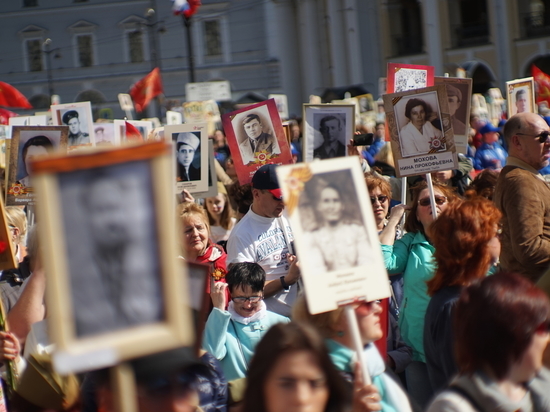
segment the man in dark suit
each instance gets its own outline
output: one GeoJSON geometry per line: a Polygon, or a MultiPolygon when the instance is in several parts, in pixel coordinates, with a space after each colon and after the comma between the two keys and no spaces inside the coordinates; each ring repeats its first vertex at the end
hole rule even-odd
{"type": "Polygon", "coordinates": [[[337,116],[329,115],[320,120],[320,131],[324,140],[323,144],[314,150],[314,158],[325,159],[344,156],[346,155],[346,146],[340,142],[339,138],[342,131],[342,126],[341,121],[337,116]]]}
{"type": "Polygon", "coordinates": [[[176,147],[177,153],[176,153],[178,164],[178,168],[177,181],[193,181],[200,180],[201,174],[200,166],[197,168],[192,165],[196,152],[200,144],[200,139],[194,134],[190,132],[184,132],[178,134],[176,141],[176,147]]]}

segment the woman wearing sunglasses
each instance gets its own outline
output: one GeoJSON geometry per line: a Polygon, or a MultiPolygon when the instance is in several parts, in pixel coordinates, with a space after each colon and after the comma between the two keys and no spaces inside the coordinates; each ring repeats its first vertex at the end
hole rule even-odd
{"type": "MultiPolygon", "coordinates": [[[[386,226],[380,235],[380,239],[386,267],[390,275],[402,273],[404,282],[403,287],[403,300],[400,313],[399,324],[402,337],[406,344],[413,349],[413,361],[407,367],[405,371],[408,390],[410,397],[424,408],[432,395],[431,386],[429,382],[423,343],[424,318],[430,299],[428,295],[426,282],[434,276],[435,270],[435,265],[433,261],[434,246],[430,243],[431,231],[431,226],[434,220],[434,216],[430,202],[429,192],[426,182],[421,182],[413,188],[413,197],[411,206],[398,205],[393,207],[386,226]],[[396,228],[406,208],[409,212],[405,224],[405,229],[408,233],[398,240],[394,240],[396,228]]],[[[434,181],[435,202],[438,215],[458,199],[452,190],[434,181]]]]}
{"type": "Polygon", "coordinates": [[[213,285],[211,295],[214,308],[210,314],[206,323],[203,348],[217,358],[221,363],[227,381],[245,377],[256,345],[271,326],[278,323],[288,323],[289,319],[275,313],[267,311],[263,298],[263,292],[266,275],[264,270],[257,263],[234,263],[226,275],[226,283],[218,282],[213,285]],[[231,295],[231,301],[227,307],[227,287],[231,295]]]}
{"type": "Polygon", "coordinates": [[[500,273],[494,276],[489,276],[468,286],[462,293],[456,306],[456,315],[454,319],[455,350],[459,376],[453,380],[449,388],[436,397],[427,412],[523,411],[541,412],[550,410],[550,371],[542,366],[542,355],[549,341],[550,303],[547,296],[528,280],[520,275],[512,273],[500,273]]]}

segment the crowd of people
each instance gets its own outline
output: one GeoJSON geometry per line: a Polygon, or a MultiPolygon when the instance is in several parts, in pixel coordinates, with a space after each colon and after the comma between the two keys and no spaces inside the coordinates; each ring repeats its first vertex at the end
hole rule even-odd
{"type": "MultiPolygon", "coordinates": [[[[469,155],[459,155],[459,169],[433,173],[433,184],[418,176],[403,182],[397,178],[389,144],[385,142],[383,122],[360,131],[376,133],[369,147],[347,146],[348,155],[360,157],[380,244],[368,245],[359,226],[342,218],[347,198],[339,186],[325,184],[311,204],[318,213],[317,228],[311,231],[311,254],[325,270],[353,266],[370,254],[363,249],[380,247],[392,289],[387,308],[387,324],[383,322],[384,301],[358,302],[353,304],[369,377],[359,363],[344,308],[320,314],[309,313],[301,280],[300,261],[312,257],[296,255],[293,233],[273,164],[264,165],[256,171],[250,184],[240,185],[223,131],[218,129],[213,137],[218,178],[218,196],[198,200],[185,191],[178,197],[177,214],[181,230],[179,259],[209,266],[204,309],[204,332],[200,351],[183,348],[131,361],[136,379],[139,411],[352,412],[380,411],[393,412],[550,411],[550,372],[543,366],[544,352],[550,338],[550,271],[550,189],[541,172],[550,161],[550,128],[544,118],[532,113],[520,113],[510,118],[501,128],[473,119],[469,155]],[[341,261],[339,250],[353,248],[354,261],[341,261]],[[349,234],[344,243],[331,245],[337,231],[349,234]],[[401,185],[407,183],[410,201],[401,200],[401,185]],[[375,342],[385,340],[387,353],[380,352],[375,342]]],[[[0,294],[10,332],[0,332],[0,349],[5,381],[12,368],[20,383],[9,405],[13,411],[115,411],[112,376],[108,370],[89,371],[81,376],[59,376],[49,369],[58,384],[56,395],[30,396],[27,375],[32,366],[52,351],[46,330],[47,314],[44,299],[47,275],[41,263],[36,225],[27,231],[26,216],[20,207],[8,207],[6,214],[18,267],[1,273],[0,294]]],[[[300,158],[301,138],[299,122],[293,120],[291,144],[295,160],[300,158]]],[[[410,118],[423,120],[422,106],[410,105],[410,118]]],[[[339,127],[329,119],[323,127],[339,127]]],[[[259,119],[249,119],[251,129],[259,119]]]]}

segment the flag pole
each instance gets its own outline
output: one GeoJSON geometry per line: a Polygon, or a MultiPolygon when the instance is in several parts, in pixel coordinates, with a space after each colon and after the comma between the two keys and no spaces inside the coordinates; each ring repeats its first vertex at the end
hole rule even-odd
{"type": "Polygon", "coordinates": [[[194,60],[192,43],[191,26],[191,17],[186,17],[183,13],[182,16],[183,22],[186,29],[187,35],[188,52],[189,70],[189,74],[190,82],[193,83],[195,82],[195,75],[194,60]]]}

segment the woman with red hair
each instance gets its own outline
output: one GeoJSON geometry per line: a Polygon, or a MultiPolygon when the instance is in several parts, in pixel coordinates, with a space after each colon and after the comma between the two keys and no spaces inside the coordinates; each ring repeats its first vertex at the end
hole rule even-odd
{"type": "Polygon", "coordinates": [[[451,329],[451,320],[454,308],[462,290],[473,281],[484,277],[497,261],[500,253],[500,243],[498,236],[501,213],[492,202],[480,197],[450,205],[432,225],[432,242],[435,248],[434,256],[437,264],[436,276],[427,282],[428,294],[432,297],[425,316],[424,333],[424,349],[430,382],[435,392],[446,386],[457,369],[453,354],[453,335],[451,329]]]}
{"type": "Polygon", "coordinates": [[[550,410],[550,371],[542,366],[542,355],[549,341],[550,303],[546,294],[521,275],[512,273],[500,273],[474,282],[464,289],[456,305],[454,320],[455,350],[459,376],[453,380],[449,388],[438,395],[426,412],[524,411],[542,412],[550,410]]]}

